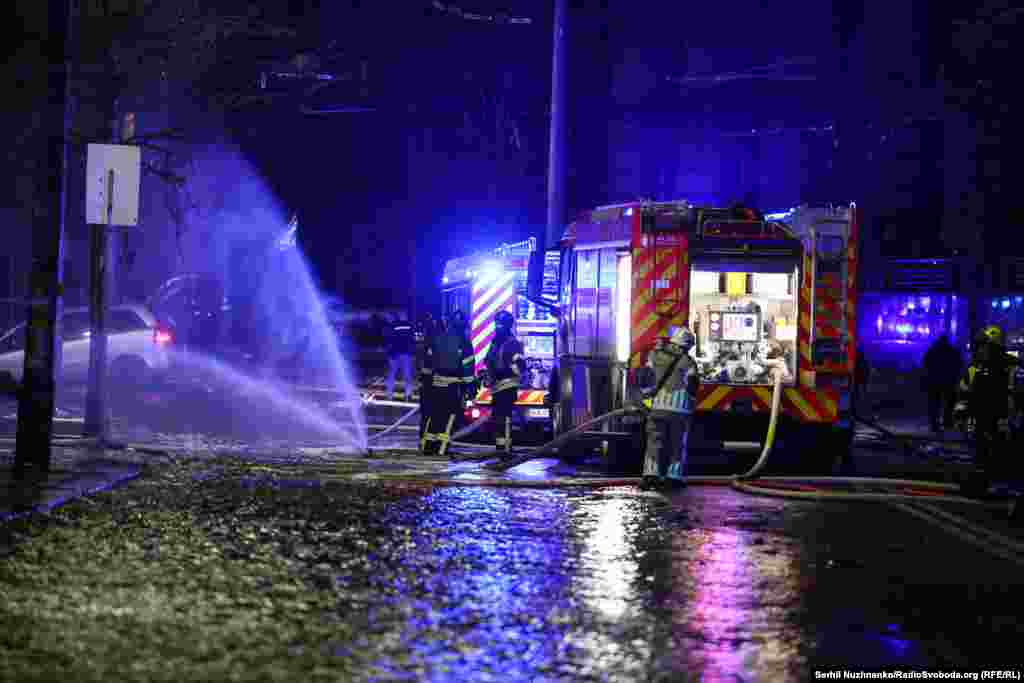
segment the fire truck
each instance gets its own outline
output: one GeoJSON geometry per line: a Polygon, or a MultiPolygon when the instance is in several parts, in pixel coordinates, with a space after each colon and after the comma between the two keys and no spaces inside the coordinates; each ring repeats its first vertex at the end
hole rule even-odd
{"type": "MultiPolygon", "coordinates": [[[[679,326],[688,325],[698,340],[692,352],[702,378],[697,403],[698,436],[721,449],[724,442],[764,440],[774,388],[771,367],[782,369],[778,448],[787,444],[787,437],[812,437],[813,448],[802,450],[830,468],[834,456],[851,445],[850,401],[856,356],[856,331],[858,214],[855,205],[800,206],[781,213],[764,215],[754,210],[695,205],[684,201],[642,202],[603,206],[583,214],[568,226],[562,239],[558,300],[561,319],[554,433],[561,434],[638,398],[647,353],[679,326]]],[[[639,462],[642,445],[641,417],[627,414],[581,435],[573,448],[600,448],[610,461],[629,467],[621,458],[639,462]]]]}
{"type": "MultiPolygon", "coordinates": [[[[445,263],[442,282],[442,307],[445,315],[458,310],[465,314],[469,323],[469,334],[475,357],[475,373],[480,377],[485,368],[485,359],[495,332],[494,318],[500,310],[510,311],[515,318],[515,333],[524,346],[528,375],[523,381],[515,406],[514,429],[531,432],[534,437],[542,437],[551,431],[551,412],[546,400],[551,372],[555,361],[557,320],[552,314],[553,303],[557,297],[559,251],[545,253],[542,293],[540,301],[529,301],[526,296],[528,270],[531,255],[536,249],[536,240],[532,238],[523,242],[500,245],[492,250],[452,259],[445,263]]],[[[469,421],[477,420],[491,411],[492,397],[490,388],[482,387],[466,407],[464,417],[469,421]]]]}

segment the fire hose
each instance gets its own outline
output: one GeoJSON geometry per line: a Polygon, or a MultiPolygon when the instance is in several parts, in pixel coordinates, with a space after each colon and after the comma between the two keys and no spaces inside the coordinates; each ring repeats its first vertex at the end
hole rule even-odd
{"type": "MultiPolygon", "coordinates": [[[[651,410],[641,402],[633,402],[625,407],[608,412],[583,423],[527,454],[504,459],[484,466],[488,469],[498,471],[505,471],[525,462],[554,452],[590,427],[627,414],[639,412],[647,413],[651,410]]],[[[773,447],[781,398],[781,389],[782,373],[775,370],[771,412],[768,430],[760,457],[749,471],[734,476],[737,481],[753,478],[764,468],[773,447]]]]}

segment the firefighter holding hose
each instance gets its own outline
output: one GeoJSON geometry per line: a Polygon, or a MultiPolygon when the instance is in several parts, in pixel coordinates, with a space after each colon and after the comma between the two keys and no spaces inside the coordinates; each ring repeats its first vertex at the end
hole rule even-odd
{"type": "Polygon", "coordinates": [[[473,382],[474,357],[472,348],[466,334],[466,320],[463,312],[455,311],[448,316],[443,331],[436,335],[427,350],[427,362],[433,370],[427,421],[421,443],[421,450],[426,454],[446,454],[454,425],[461,410],[465,387],[473,382]]]}
{"type": "Polygon", "coordinates": [[[511,430],[512,415],[522,378],[526,370],[523,345],[513,334],[514,318],[510,312],[504,310],[497,313],[495,320],[496,331],[485,360],[486,366],[492,382],[493,402],[493,425],[496,449],[505,454],[510,454],[512,445],[511,430]]]}
{"type": "Polygon", "coordinates": [[[650,353],[647,364],[654,372],[654,386],[644,391],[644,403],[649,409],[646,421],[646,450],[644,463],[642,489],[649,490],[661,487],[667,484],[675,488],[685,488],[688,440],[694,413],[699,380],[697,365],[689,353],[696,340],[694,334],[685,326],[675,331],[667,343],[661,344],[650,353]]]}

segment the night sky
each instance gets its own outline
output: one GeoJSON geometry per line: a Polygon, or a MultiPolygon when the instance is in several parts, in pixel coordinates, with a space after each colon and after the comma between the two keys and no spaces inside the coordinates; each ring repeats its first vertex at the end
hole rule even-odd
{"type": "MultiPolygon", "coordinates": [[[[997,29],[970,29],[981,53],[954,46],[953,11],[923,0],[892,4],[876,0],[808,2],[767,9],[753,0],[695,6],[645,0],[570,3],[569,44],[568,216],[596,205],[645,197],[664,199],[689,196],[724,204],[744,197],[770,210],[804,199],[859,200],[878,225],[890,225],[876,236],[893,253],[915,243],[926,252],[962,238],[965,210],[974,223],[1005,219],[1011,208],[990,196],[964,209],[970,189],[1001,172],[999,158],[1009,159],[1021,136],[997,121],[1012,119],[1015,105],[994,93],[1009,79],[997,29]],[[786,59],[810,56],[814,63],[786,67],[786,73],[816,78],[740,78],[679,86],[669,76],[739,74],[786,59]],[[942,90],[940,65],[960,94],[942,90]],[[993,83],[985,93],[973,84],[981,75],[993,83]]],[[[323,288],[358,304],[435,304],[444,259],[538,234],[545,220],[551,55],[551,2],[539,0],[463,2],[463,10],[488,13],[503,9],[533,19],[532,25],[486,25],[434,10],[429,0],[390,3],[293,1],[263,3],[266,16],[288,19],[311,49],[333,44],[352,66],[366,58],[369,81],[326,90],[325,101],[372,106],[374,112],[305,116],[295,106],[253,107],[226,115],[228,131],[286,209],[300,215],[301,238],[323,288]],[[499,110],[505,118],[498,136],[499,110]]],[[[239,82],[254,81],[259,68],[236,59],[239,82]]],[[[16,131],[27,112],[14,107],[5,113],[16,131]]],[[[30,26],[39,4],[18,2],[30,26]]],[[[10,152],[7,174],[18,177],[17,152],[10,152]]],[[[8,183],[10,204],[17,204],[16,183],[8,183]]],[[[22,45],[20,62],[31,58],[22,45]]]]}

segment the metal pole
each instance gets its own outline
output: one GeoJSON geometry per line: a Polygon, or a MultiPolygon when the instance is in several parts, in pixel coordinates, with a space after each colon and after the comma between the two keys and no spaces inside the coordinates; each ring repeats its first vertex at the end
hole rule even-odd
{"type": "Polygon", "coordinates": [[[49,59],[48,104],[44,107],[45,117],[44,130],[47,136],[47,163],[40,166],[36,179],[40,197],[34,218],[32,272],[30,282],[23,381],[19,401],[16,441],[15,474],[20,479],[31,469],[44,474],[50,470],[52,433],[59,358],[57,344],[60,337],[63,285],[63,238],[65,205],[67,189],[67,157],[72,103],[70,90],[72,61],[75,54],[75,25],[76,9],[71,0],[48,0],[49,59]]]}
{"type": "Polygon", "coordinates": [[[108,170],[106,187],[107,217],[106,224],[94,224],[90,226],[91,245],[90,258],[90,356],[85,417],[83,435],[96,438],[98,444],[102,445],[107,440],[109,424],[106,393],[107,343],[105,320],[107,297],[107,264],[109,260],[108,237],[112,212],[114,185],[114,170],[108,170]]]}
{"type": "Polygon", "coordinates": [[[545,239],[537,247],[543,259],[543,252],[551,245],[557,244],[566,218],[565,171],[566,135],[566,42],[567,0],[555,0],[554,6],[552,72],[547,201],[547,225],[545,239]]]}

